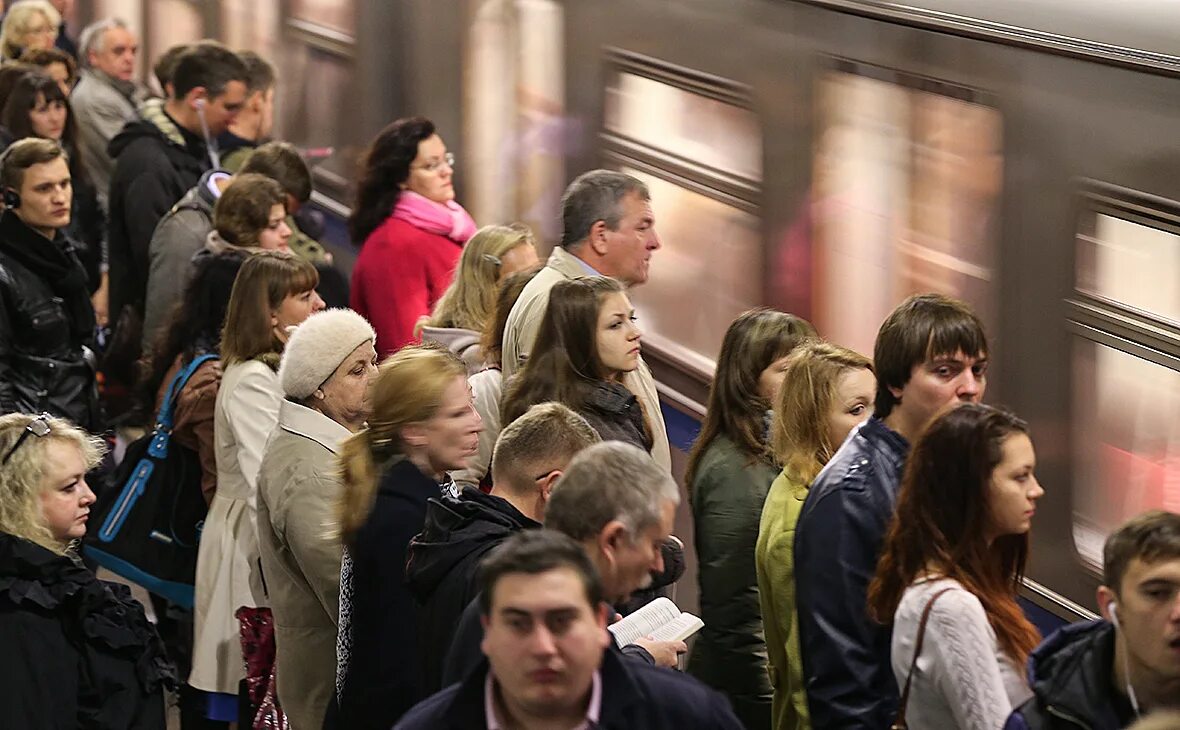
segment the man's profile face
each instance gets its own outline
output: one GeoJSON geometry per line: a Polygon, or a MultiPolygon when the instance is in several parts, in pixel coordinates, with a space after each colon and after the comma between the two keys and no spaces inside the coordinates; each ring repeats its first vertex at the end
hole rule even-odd
{"type": "Polygon", "coordinates": [[[675,506],[671,501],[663,500],[661,507],[661,516],[659,522],[639,531],[637,535],[624,535],[622,540],[614,545],[610,561],[601,571],[609,599],[613,601],[623,601],[636,591],[651,585],[652,572],[658,573],[664,570],[661,546],[670,536],[674,526],[675,506]]]}
{"type": "Polygon", "coordinates": [[[1180,558],[1166,558],[1150,563],[1136,557],[1129,564],[1123,576],[1117,599],[1117,614],[1121,635],[1125,643],[1132,666],[1131,674],[1132,680],[1145,672],[1162,681],[1180,679],[1180,558]]]}
{"type": "Polygon", "coordinates": [[[52,237],[53,231],[67,226],[70,222],[72,198],[71,175],[64,157],[59,157],[48,162],[34,164],[25,170],[20,190],[21,203],[14,213],[28,226],[52,237]]]}
{"type": "Polygon", "coordinates": [[[125,28],[114,27],[104,31],[102,50],[92,50],[89,55],[91,65],[115,79],[126,81],[132,80],[134,73],[138,47],[134,34],[125,28]]]}
{"type": "Polygon", "coordinates": [[[537,717],[560,717],[578,710],[588,697],[594,672],[599,668],[608,640],[605,605],[591,606],[578,573],[570,567],[560,567],[538,574],[515,573],[502,576],[494,584],[489,615],[483,618],[485,633],[481,648],[488,659],[502,698],[509,711],[520,708],[537,717]]]}
{"type": "Polygon", "coordinates": [[[238,114],[244,108],[247,97],[247,87],[243,81],[229,81],[223,93],[208,100],[204,109],[205,121],[209,128],[209,133],[215,137],[225,132],[238,114]]]}
{"type": "Polygon", "coordinates": [[[640,285],[648,281],[650,260],[655,250],[660,248],[661,244],[655,229],[655,221],[650,200],[644,200],[636,191],[625,195],[619,204],[620,219],[616,230],[604,229],[605,245],[603,265],[604,273],[622,281],[628,286],[640,285]]]}

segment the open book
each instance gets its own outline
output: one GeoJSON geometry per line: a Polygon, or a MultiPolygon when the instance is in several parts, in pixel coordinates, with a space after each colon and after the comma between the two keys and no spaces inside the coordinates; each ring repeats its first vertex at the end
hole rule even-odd
{"type": "Polygon", "coordinates": [[[682,612],[671,600],[665,597],[660,597],[608,627],[619,646],[625,646],[648,636],[657,641],[684,641],[705,626],[701,619],[691,614],[682,612]]]}

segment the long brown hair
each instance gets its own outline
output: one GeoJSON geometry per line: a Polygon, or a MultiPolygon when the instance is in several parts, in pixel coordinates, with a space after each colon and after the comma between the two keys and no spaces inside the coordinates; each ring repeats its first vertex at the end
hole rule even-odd
{"type": "Polygon", "coordinates": [[[759,393],[760,374],[774,362],[787,355],[804,339],[817,336],[814,327],[807,321],[797,316],[766,308],[759,308],[743,313],[732,322],[724,336],[710,390],[705,418],[690,455],[685,480],[691,494],[698,466],[705,453],[718,436],[726,436],[753,462],[759,459],[773,464],[774,459],[765,434],[764,414],[774,405],[759,393]]]}
{"type": "Polygon", "coordinates": [[[493,314],[482,332],[480,346],[485,361],[490,365],[498,367],[502,366],[502,356],[503,340],[510,313],[525,288],[540,271],[543,267],[539,264],[531,269],[516,272],[504,278],[499,284],[493,309],[493,314]]]}
{"type": "Polygon", "coordinates": [[[260,358],[276,369],[283,344],[278,338],[271,323],[272,312],[278,308],[286,297],[315,289],[319,281],[318,273],[312,264],[287,252],[277,251],[261,251],[251,255],[241,267],[234,282],[226,312],[220,347],[221,357],[226,365],[260,358]]]}
{"type": "Polygon", "coordinates": [[[1011,413],[985,405],[965,404],[946,412],[932,422],[914,446],[906,466],[896,510],[884,542],[883,553],[868,592],[868,612],[878,623],[890,623],[906,588],[933,567],[937,573],[956,580],[978,598],[997,637],[1000,648],[1022,667],[1039,640],[1039,634],[1017,604],[1016,597],[1027,559],[1029,539],[1027,534],[1009,534],[988,542],[987,531],[994,522],[989,499],[992,474],[1002,459],[1003,442],[1014,434],[1028,434],[1027,424],[1011,413]]]}

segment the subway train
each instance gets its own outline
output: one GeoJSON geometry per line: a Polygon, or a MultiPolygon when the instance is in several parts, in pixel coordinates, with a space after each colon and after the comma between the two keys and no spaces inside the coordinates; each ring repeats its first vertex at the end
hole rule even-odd
{"type": "MultiPolygon", "coordinates": [[[[341,222],[348,213],[350,181],[366,141],[391,119],[417,113],[434,119],[457,162],[458,197],[481,224],[517,220],[531,224],[546,249],[556,242],[560,191],[578,172],[601,166],[628,171],[649,184],[663,248],[655,253],[650,281],[633,292],[643,328],[645,356],[657,377],[680,468],[702,413],[716,354],[726,325],[744,309],[765,304],[809,318],[824,337],[869,354],[881,319],[907,294],[935,290],[966,299],[982,314],[992,340],[987,402],[1009,406],[1031,423],[1045,495],[1036,518],[1024,598],[1042,626],[1092,616],[1104,537],[1115,524],[1152,506],[1180,511],[1180,201],[1180,37],[1180,5],[1170,0],[908,0],[398,0],[78,2],[79,20],[124,11],[142,29],[149,59],[174,42],[209,35],[280,60],[279,134],[302,145],[335,149],[316,169],[317,203],[328,216],[342,267],[353,255],[341,222]]],[[[690,610],[697,604],[691,566],[676,599],[690,610]]],[[[682,504],[677,533],[691,545],[691,520],[682,504]]]]}

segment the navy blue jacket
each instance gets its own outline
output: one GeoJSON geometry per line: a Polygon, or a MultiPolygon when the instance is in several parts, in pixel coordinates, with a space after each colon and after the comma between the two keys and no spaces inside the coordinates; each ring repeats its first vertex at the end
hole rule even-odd
{"type": "Polygon", "coordinates": [[[804,676],[813,728],[886,728],[895,720],[899,691],[890,664],[890,629],[873,622],[867,614],[866,590],[874,574],[886,529],[891,520],[909,443],[875,416],[855,429],[810,487],[796,530],[794,552],[800,636],[804,676]]]}
{"type": "Polygon", "coordinates": [[[1092,621],[1068,625],[1056,631],[1037,648],[1029,658],[1028,673],[1034,696],[1014,711],[1005,725],[1004,730],[1115,730],[1129,726],[1134,720],[1134,713],[1122,691],[1113,687],[1111,678],[1114,658],[1115,630],[1109,622],[1092,621]]]}
{"type": "MultiPolygon", "coordinates": [[[[688,675],[638,662],[624,661],[617,650],[604,651],[601,667],[602,699],[600,717],[596,727],[602,730],[742,730],[725,697],[688,675]]],[[[395,730],[471,730],[487,727],[484,698],[485,684],[489,665],[485,660],[459,684],[454,684],[429,698],[414,708],[395,726],[395,730]]]]}

